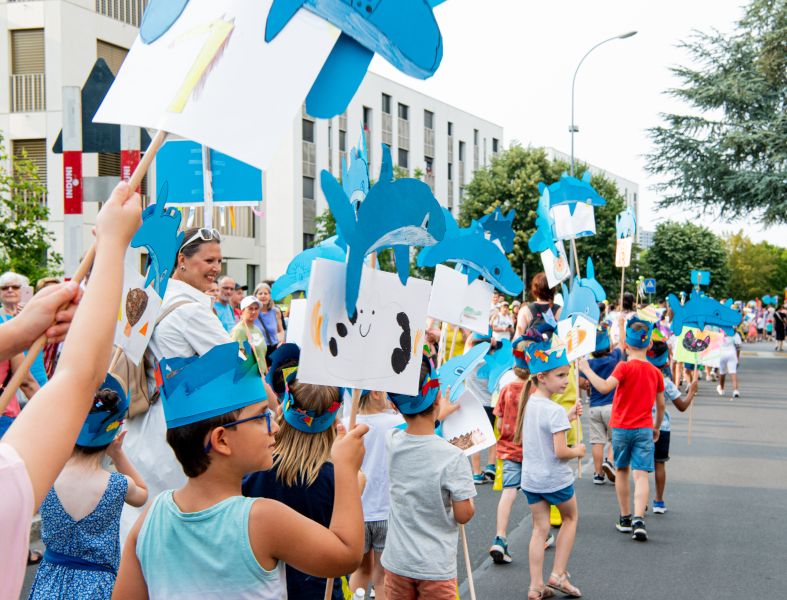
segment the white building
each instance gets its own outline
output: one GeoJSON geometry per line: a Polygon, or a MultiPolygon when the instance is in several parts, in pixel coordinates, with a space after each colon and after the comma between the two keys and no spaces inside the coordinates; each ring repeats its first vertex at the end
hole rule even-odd
{"type": "MultiPolygon", "coordinates": [[[[373,180],[379,175],[382,143],[390,144],[394,163],[413,173],[419,168],[441,203],[455,210],[460,203],[465,183],[503,147],[503,128],[370,72],[344,115],[330,120],[316,120],[298,113],[274,163],[264,176],[263,218],[255,217],[249,208],[235,208],[233,221],[219,227],[223,235],[224,271],[252,287],[260,279],[280,276],[290,259],[314,238],[314,218],[327,207],[318,183],[320,170],[326,169],[340,178],[340,154],[358,143],[362,126],[366,129],[370,160],[370,175],[373,180]]],[[[10,49],[6,60],[0,60],[0,127],[9,155],[20,155],[24,149],[39,168],[42,180],[47,184],[51,229],[55,235],[55,251],[63,253],[63,157],[51,150],[62,127],[62,87],[83,85],[96,59],[102,56],[116,74],[136,36],[146,0],[0,0],[0,46],[10,49]]],[[[83,176],[119,176],[119,154],[83,155],[83,176]]],[[[84,203],[83,247],[88,248],[98,206],[84,203]]],[[[155,198],[155,169],[151,170],[146,190],[155,198]]]]}
{"type": "Polygon", "coordinates": [[[654,231],[639,229],[637,233],[637,242],[641,249],[648,249],[652,247],[654,242],[654,231]]]}

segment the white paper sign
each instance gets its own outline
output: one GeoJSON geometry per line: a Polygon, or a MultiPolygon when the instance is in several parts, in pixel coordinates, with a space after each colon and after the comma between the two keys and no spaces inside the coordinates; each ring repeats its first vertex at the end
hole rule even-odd
{"type": "Polygon", "coordinates": [[[397,275],[364,267],[357,305],[357,319],[349,320],[345,308],[345,286],[346,264],[317,258],[313,263],[307,299],[306,324],[301,351],[298,377],[301,382],[376,390],[413,395],[417,393],[425,331],[426,315],[431,286],[429,282],[411,277],[403,287],[397,275]]]}
{"type": "Polygon", "coordinates": [[[570,277],[570,271],[569,262],[566,255],[564,245],[562,241],[557,241],[555,245],[559,251],[557,257],[550,248],[540,254],[549,287],[552,288],[558,285],[563,281],[570,277]]]}
{"type": "Polygon", "coordinates": [[[633,238],[630,237],[626,238],[618,238],[616,241],[616,247],[615,266],[619,268],[630,266],[633,238]]]}
{"type": "Polygon", "coordinates": [[[152,44],[145,44],[138,37],[94,119],[98,122],[133,125],[163,130],[203,144],[262,169],[268,168],[284,135],[291,130],[293,119],[298,113],[311,86],[338,38],[339,30],[306,10],[300,10],[270,44],[264,41],[266,19],[273,0],[191,0],[171,28],[152,44]]]}
{"type": "Polygon", "coordinates": [[[160,312],[162,301],[151,284],[146,289],[144,286],[146,277],[140,274],[134,265],[134,253],[128,252],[124,264],[124,278],[122,295],[114,337],[114,344],[124,350],[129,359],[138,365],[142,359],[153,332],[155,322],[160,312]]]}
{"type": "Polygon", "coordinates": [[[573,214],[571,213],[570,204],[563,204],[553,207],[550,212],[555,224],[555,233],[556,239],[564,240],[595,235],[596,230],[593,205],[581,202],[574,203],[574,210],[573,214]]]}
{"type": "Polygon", "coordinates": [[[289,314],[287,326],[286,339],[286,343],[294,343],[301,347],[302,345],[306,323],[307,299],[295,299],[290,302],[289,314]]]}
{"type": "Polygon", "coordinates": [[[467,457],[489,447],[496,443],[494,432],[481,402],[468,390],[459,399],[460,409],[450,415],[443,421],[442,430],[444,439],[464,452],[467,457]]]}
{"type": "Polygon", "coordinates": [[[595,350],[597,327],[594,323],[581,315],[575,316],[558,322],[558,336],[566,347],[568,361],[572,361],[590,354],[595,350]]]}
{"type": "Polygon", "coordinates": [[[489,309],[494,289],[492,285],[478,278],[468,285],[467,276],[445,265],[437,265],[427,312],[429,317],[468,329],[486,336],[489,330],[489,309]]]}

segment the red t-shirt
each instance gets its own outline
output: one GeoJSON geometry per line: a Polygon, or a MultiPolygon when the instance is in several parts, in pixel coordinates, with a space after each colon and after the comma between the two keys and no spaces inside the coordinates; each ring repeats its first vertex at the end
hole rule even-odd
{"type": "Polygon", "coordinates": [[[494,415],[500,417],[499,425],[500,435],[497,445],[497,455],[499,459],[522,462],[522,445],[513,443],[516,426],[516,420],[520,399],[525,383],[518,380],[505,385],[500,393],[498,401],[493,411],[494,415]]]}
{"type": "Polygon", "coordinates": [[[663,377],[660,371],[648,362],[640,360],[631,360],[618,363],[611,375],[619,382],[613,400],[610,427],[624,429],[653,428],[652,410],[657,393],[664,391],[663,377]]]}

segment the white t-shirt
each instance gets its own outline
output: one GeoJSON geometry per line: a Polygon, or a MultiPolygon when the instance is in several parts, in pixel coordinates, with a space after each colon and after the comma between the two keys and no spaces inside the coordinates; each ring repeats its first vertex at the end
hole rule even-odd
{"type": "MultiPolygon", "coordinates": [[[[493,318],[493,327],[513,327],[514,323],[510,313],[503,315],[499,313],[493,318]]],[[[493,331],[492,335],[494,339],[498,340],[511,339],[511,331],[493,331]]]]}
{"type": "MultiPolygon", "coordinates": [[[[364,437],[365,453],[361,469],[366,477],[366,485],[361,496],[365,522],[382,521],[388,519],[390,508],[388,455],[385,445],[385,435],[387,431],[404,423],[403,417],[391,411],[367,415],[357,414],[357,423],[368,424],[369,430],[364,437]]],[[[345,418],[342,422],[347,429],[349,422],[349,418],[345,418]]]]}
{"type": "Polygon", "coordinates": [[[574,474],[567,461],[557,459],[554,448],[553,434],[571,429],[565,410],[558,404],[547,398],[533,394],[526,403],[523,430],[523,467],[521,481],[521,489],[537,493],[550,493],[563,489],[574,482],[574,474]]]}

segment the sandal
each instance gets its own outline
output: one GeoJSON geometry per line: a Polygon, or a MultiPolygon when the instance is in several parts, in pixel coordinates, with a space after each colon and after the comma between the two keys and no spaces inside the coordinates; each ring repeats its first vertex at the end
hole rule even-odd
{"type": "Polygon", "coordinates": [[[541,600],[554,597],[554,592],[548,587],[542,587],[541,589],[534,587],[529,587],[527,596],[528,600],[541,600]]]}
{"type": "Polygon", "coordinates": [[[35,550],[29,550],[27,561],[28,566],[36,565],[40,563],[44,555],[40,552],[35,550]]]}
{"type": "Polygon", "coordinates": [[[570,583],[570,574],[567,572],[560,576],[554,573],[551,574],[547,584],[547,586],[556,592],[559,592],[569,597],[578,598],[582,595],[580,590],[570,583]]]}

